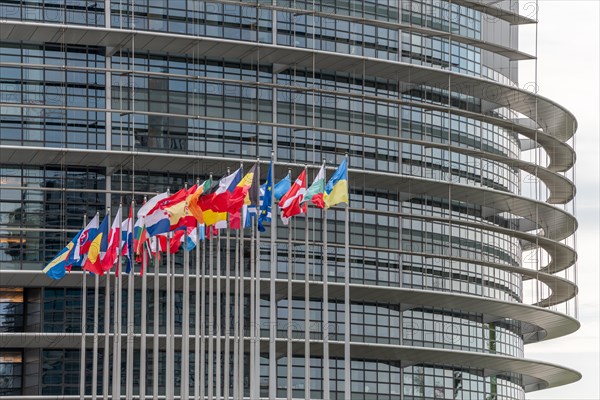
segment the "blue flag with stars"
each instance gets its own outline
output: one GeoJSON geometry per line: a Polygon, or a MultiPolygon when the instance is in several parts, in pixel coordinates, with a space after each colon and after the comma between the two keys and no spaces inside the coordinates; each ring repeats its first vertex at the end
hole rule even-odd
{"type": "Polygon", "coordinates": [[[269,168],[262,202],[259,209],[258,226],[259,231],[264,232],[265,230],[263,223],[266,222],[271,222],[272,201],[273,181],[273,162],[271,161],[269,168]]]}

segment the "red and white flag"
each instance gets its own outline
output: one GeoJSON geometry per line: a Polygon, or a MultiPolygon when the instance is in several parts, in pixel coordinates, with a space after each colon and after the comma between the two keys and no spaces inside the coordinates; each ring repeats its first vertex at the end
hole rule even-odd
{"type": "Polygon", "coordinates": [[[114,265],[118,258],[121,240],[121,230],[122,210],[121,205],[114,219],[111,227],[109,231],[108,238],[109,241],[107,250],[104,256],[101,261],[102,270],[107,271],[111,269],[114,265]]]}
{"type": "Polygon", "coordinates": [[[301,200],[302,200],[306,191],[307,184],[306,179],[306,170],[303,170],[302,172],[295,181],[288,192],[282,196],[279,202],[279,207],[281,211],[281,218],[284,225],[288,225],[290,217],[301,214],[306,212],[306,204],[301,204],[301,200]]]}

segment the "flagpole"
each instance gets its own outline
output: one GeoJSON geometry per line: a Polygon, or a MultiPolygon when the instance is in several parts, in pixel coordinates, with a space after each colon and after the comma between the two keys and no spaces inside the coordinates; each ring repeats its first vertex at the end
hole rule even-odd
{"type": "MultiPolygon", "coordinates": [[[[328,298],[328,241],[327,212],[327,208],[323,208],[322,215],[323,239],[322,237],[323,244],[322,261],[323,265],[322,269],[323,289],[323,304],[322,312],[323,324],[322,328],[323,342],[323,362],[322,366],[323,370],[323,400],[329,400],[330,396],[329,352],[329,348],[328,337],[329,333],[328,298]]],[[[327,164],[325,158],[323,161],[323,165],[327,164]]]]}
{"type": "MultiPolygon", "coordinates": [[[[206,383],[205,375],[206,365],[206,271],[206,245],[208,238],[205,231],[205,239],[202,243],[202,252],[201,256],[202,260],[201,285],[201,305],[200,316],[201,322],[199,327],[201,338],[201,345],[200,354],[201,358],[199,363],[200,371],[199,396],[196,397],[203,400],[204,398],[206,383]]],[[[212,180],[212,173],[211,175],[211,182],[212,180]]]]}
{"type": "Polygon", "coordinates": [[[195,321],[194,340],[194,398],[199,399],[200,359],[200,334],[199,330],[202,329],[200,321],[200,296],[205,295],[200,289],[200,227],[199,223],[197,221],[196,226],[197,233],[195,241],[195,304],[194,321],[195,321]]]}
{"type": "MultiPolygon", "coordinates": [[[[176,260],[175,253],[171,253],[170,257],[171,267],[169,278],[171,283],[170,292],[171,303],[170,306],[171,321],[169,341],[170,341],[171,356],[171,362],[167,370],[171,381],[170,392],[171,397],[175,397],[175,367],[176,363],[175,358],[175,339],[176,333],[175,328],[176,292],[175,278],[176,272],[176,260]]],[[[173,233],[169,231],[168,251],[170,251],[170,243],[173,238],[173,233]]]]}
{"type": "MultiPolygon", "coordinates": [[[[271,216],[270,249],[270,271],[269,294],[270,305],[269,312],[269,399],[274,400],[276,397],[277,370],[276,361],[276,311],[275,282],[277,270],[277,254],[276,245],[277,223],[277,213],[274,200],[274,191],[272,187],[271,194],[271,216]]],[[[272,153],[272,159],[276,156],[272,153]]],[[[274,178],[272,184],[274,187],[274,178]]]]}
{"type": "Polygon", "coordinates": [[[154,247],[155,251],[154,258],[154,295],[153,301],[154,305],[153,332],[153,400],[158,400],[159,390],[158,380],[159,370],[159,338],[160,332],[159,315],[160,283],[160,265],[159,244],[158,237],[155,236],[149,239],[154,241],[155,245],[154,247]]]}
{"type": "Polygon", "coordinates": [[[184,270],[183,285],[182,328],[181,365],[181,398],[186,400],[189,396],[189,293],[189,253],[187,250],[187,227],[185,231],[183,242],[183,266],[184,270]]]}
{"type": "Polygon", "coordinates": [[[216,385],[215,392],[215,397],[220,400],[221,396],[221,290],[221,284],[220,280],[221,276],[221,237],[220,230],[217,230],[217,237],[216,260],[216,314],[215,318],[216,336],[215,340],[216,364],[216,377],[215,381],[216,385]]]}
{"type": "Polygon", "coordinates": [[[238,360],[239,362],[238,377],[240,384],[238,388],[239,390],[238,398],[241,399],[245,396],[245,386],[244,382],[245,376],[244,350],[245,332],[245,328],[244,305],[245,305],[244,290],[245,283],[244,280],[245,271],[244,264],[244,242],[245,236],[243,230],[240,229],[240,283],[239,320],[240,327],[239,334],[240,332],[239,350],[239,356],[238,360]]]}
{"type": "MultiPolygon", "coordinates": [[[[134,315],[134,295],[135,289],[133,276],[135,257],[129,259],[130,267],[128,278],[127,326],[126,362],[126,398],[131,399],[133,395],[133,376],[134,326],[135,322],[134,315]]],[[[127,229],[128,229],[126,240],[128,252],[131,256],[133,250],[128,248],[130,245],[128,236],[129,234],[133,235],[133,221],[129,220],[127,229]],[[130,228],[132,232],[128,232],[130,228]]],[[[133,216],[134,200],[132,198],[130,213],[133,220],[133,216]]],[[[122,251],[120,251],[119,262],[120,263],[122,256],[122,251]]]]}
{"type": "MultiPolygon", "coordinates": [[[[345,247],[344,274],[344,362],[344,397],[348,399],[351,398],[351,364],[350,341],[351,329],[350,306],[350,266],[349,233],[349,197],[346,203],[345,208],[344,247],[345,247]]],[[[345,157],[348,169],[348,153],[346,153],[345,157]]],[[[347,184],[349,188],[349,182],[347,184]]]]}
{"type": "MultiPolygon", "coordinates": [[[[81,300],[82,298],[81,319],[81,331],[82,335],[81,339],[80,356],[80,399],[84,400],[85,396],[85,380],[86,346],[87,316],[87,279],[86,272],[82,267],[82,293],[81,300]]],[[[84,213],[83,220],[83,228],[85,229],[87,222],[87,215],[84,213]]],[[[76,247],[77,243],[75,243],[76,247]]]]}
{"type": "MultiPolygon", "coordinates": [[[[287,360],[286,373],[287,377],[286,381],[287,391],[287,399],[292,400],[292,371],[292,321],[291,317],[292,309],[292,270],[293,266],[292,255],[292,244],[293,222],[291,218],[288,227],[288,231],[287,256],[288,260],[287,267],[287,312],[287,345],[286,350],[287,360]]],[[[291,175],[291,170],[288,168],[288,174],[291,175]]]]}
{"type": "MultiPolygon", "coordinates": [[[[122,334],[121,330],[122,304],[122,284],[121,275],[122,271],[121,264],[121,251],[118,251],[118,257],[115,275],[114,302],[114,319],[113,360],[113,398],[120,399],[121,379],[121,340],[122,334]]],[[[120,236],[117,240],[117,248],[120,248],[120,236]]],[[[119,204],[118,216],[121,211],[121,204],[119,204]]],[[[118,227],[121,228],[121,222],[117,220],[118,227]]],[[[112,234],[112,225],[110,234],[112,234]]]]}
{"type": "MultiPolygon", "coordinates": [[[[103,396],[104,400],[108,400],[109,396],[109,357],[110,353],[109,349],[110,345],[110,272],[107,272],[106,280],[105,285],[105,299],[104,322],[105,337],[104,346],[103,373],[103,396]]],[[[107,209],[107,214],[110,221],[110,206],[107,209]]]]}
{"type": "Polygon", "coordinates": [[[146,362],[145,362],[147,343],[146,344],[147,328],[147,284],[148,262],[148,255],[144,249],[144,245],[142,242],[142,267],[143,271],[142,278],[141,307],[141,328],[140,351],[140,364],[139,387],[139,397],[143,400],[146,398],[146,386],[148,380],[146,374],[146,362]]]}
{"type": "MultiPolygon", "coordinates": [[[[310,324],[310,314],[309,273],[309,269],[310,265],[309,260],[309,230],[308,201],[305,216],[305,221],[304,244],[305,248],[304,252],[305,256],[304,261],[305,285],[304,290],[305,322],[304,359],[304,372],[305,376],[304,383],[304,394],[305,400],[310,400],[310,338],[311,329],[310,324]]],[[[305,172],[307,169],[307,165],[305,165],[305,172]]]]}
{"type": "Polygon", "coordinates": [[[99,337],[98,333],[99,315],[99,278],[98,274],[94,274],[94,310],[93,343],[92,366],[92,400],[97,400],[97,387],[98,365],[98,347],[99,337]]]}
{"type": "Polygon", "coordinates": [[[213,270],[213,247],[212,228],[209,231],[209,300],[209,319],[208,326],[209,330],[208,341],[208,390],[207,392],[209,400],[213,399],[214,378],[213,363],[213,355],[214,319],[214,283],[212,278],[213,270]]]}
{"type": "Polygon", "coordinates": [[[255,332],[255,341],[254,346],[255,350],[254,355],[254,359],[249,362],[252,367],[252,364],[256,375],[254,393],[252,398],[258,399],[260,396],[260,381],[261,377],[260,368],[260,354],[261,334],[260,325],[261,321],[260,312],[260,304],[261,298],[260,291],[261,263],[260,232],[258,228],[258,221],[260,214],[260,160],[257,159],[258,171],[257,169],[258,184],[256,197],[258,204],[256,204],[257,210],[255,218],[256,227],[253,226],[256,232],[255,268],[255,301],[254,305],[255,309],[255,324],[252,328],[255,332]]]}
{"type": "Polygon", "coordinates": [[[230,270],[231,266],[230,251],[230,241],[231,235],[229,224],[226,231],[226,249],[225,256],[226,254],[225,267],[225,329],[224,336],[225,334],[224,351],[224,377],[223,394],[225,399],[229,399],[230,395],[229,384],[230,386],[230,378],[229,374],[230,370],[230,320],[231,317],[230,312],[231,301],[230,296],[231,287],[230,286],[230,270]]]}
{"type": "Polygon", "coordinates": [[[257,246],[259,243],[259,236],[257,227],[260,205],[260,158],[257,158],[255,176],[252,182],[258,182],[258,186],[250,190],[256,190],[254,197],[258,204],[253,205],[256,209],[254,220],[251,219],[251,272],[250,287],[251,291],[250,298],[250,358],[249,362],[250,368],[250,399],[259,398],[260,367],[257,368],[256,361],[259,355],[260,349],[259,345],[260,337],[260,332],[257,328],[259,324],[256,322],[260,320],[260,315],[257,311],[260,300],[258,283],[259,279],[259,271],[260,263],[258,254],[261,252],[257,246]]]}
{"type": "Polygon", "coordinates": [[[234,275],[234,330],[233,373],[234,380],[233,385],[233,396],[235,400],[239,397],[239,338],[240,334],[239,317],[239,285],[240,287],[239,278],[239,239],[241,232],[236,230],[235,249],[235,256],[234,260],[235,264],[234,275]]]}
{"type": "Polygon", "coordinates": [[[250,256],[250,327],[249,331],[250,339],[250,366],[249,370],[250,384],[250,398],[255,398],[256,375],[261,372],[252,367],[255,357],[255,353],[256,349],[255,344],[256,337],[254,328],[256,323],[256,319],[254,303],[256,300],[255,295],[256,295],[254,283],[255,283],[255,271],[256,267],[255,252],[255,228],[253,223],[251,223],[251,233],[250,256]]]}
{"type": "Polygon", "coordinates": [[[292,400],[292,323],[292,271],[293,267],[292,254],[292,243],[293,225],[294,223],[291,219],[288,228],[288,254],[288,264],[287,273],[288,277],[287,282],[287,352],[287,399],[292,400]]]}
{"type": "MultiPolygon", "coordinates": [[[[170,242],[171,234],[167,232],[166,239],[166,316],[166,333],[165,340],[166,356],[165,375],[166,381],[165,394],[167,398],[172,398],[172,385],[170,369],[174,366],[172,354],[173,354],[173,350],[171,347],[171,343],[170,339],[171,335],[171,319],[174,317],[171,313],[171,284],[170,273],[171,269],[170,254],[170,242]]],[[[157,244],[160,248],[160,243],[157,244]]]]}

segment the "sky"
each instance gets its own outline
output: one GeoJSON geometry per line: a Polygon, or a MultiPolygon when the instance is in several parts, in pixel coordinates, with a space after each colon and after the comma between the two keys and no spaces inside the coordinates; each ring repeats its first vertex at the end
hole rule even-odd
{"type": "MultiPolygon", "coordinates": [[[[560,400],[567,399],[600,399],[599,300],[600,277],[599,273],[600,247],[599,227],[600,223],[599,201],[600,195],[599,175],[600,131],[600,67],[599,63],[600,35],[600,0],[538,0],[538,85],[540,94],[558,102],[572,112],[578,120],[576,139],[577,160],[576,165],[576,213],[579,223],[577,234],[579,298],[579,317],[582,327],[574,334],[562,338],[525,346],[525,358],[543,360],[572,368],[584,374],[582,380],[573,384],[527,394],[528,399],[560,400]]],[[[529,49],[535,34],[535,26],[521,28],[520,33],[521,48],[529,49]]],[[[533,61],[522,61],[520,65],[520,84],[528,82],[534,67],[533,61]]],[[[535,1],[521,1],[521,7],[535,5],[535,1]]]]}

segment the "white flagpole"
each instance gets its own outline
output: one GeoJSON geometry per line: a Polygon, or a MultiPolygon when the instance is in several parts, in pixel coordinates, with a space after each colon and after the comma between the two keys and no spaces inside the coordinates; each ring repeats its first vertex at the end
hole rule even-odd
{"type": "Polygon", "coordinates": [[[168,399],[173,398],[173,393],[172,388],[173,384],[171,377],[170,369],[174,367],[173,356],[173,350],[171,347],[171,321],[174,316],[171,312],[172,308],[171,299],[171,281],[170,277],[171,271],[171,266],[170,243],[171,234],[168,232],[166,239],[166,334],[165,338],[166,344],[166,359],[165,372],[166,383],[165,394],[168,399]]]}
{"type": "Polygon", "coordinates": [[[181,370],[181,398],[186,400],[189,396],[189,293],[189,253],[187,250],[187,229],[184,234],[183,246],[183,266],[184,270],[183,287],[182,325],[181,370]]]}
{"type": "MultiPolygon", "coordinates": [[[[344,272],[344,362],[344,397],[349,399],[351,396],[351,364],[350,341],[351,329],[350,306],[350,263],[349,240],[349,204],[346,202],[345,209],[345,225],[344,230],[345,236],[344,245],[345,249],[344,272]]],[[[347,164],[346,167],[348,170],[348,152],[345,156],[347,164]]],[[[347,184],[349,189],[349,181],[347,184]]]]}
{"type": "Polygon", "coordinates": [[[97,387],[98,365],[98,347],[99,337],[98,333],[99,315],[99,278],[98,274],[94,274],[94,310],[93,343],[92,366],[92,400],[97,400],[97,387]]]}
{"type": "Polygon", "coordinates": [[[224,377],[223,394],[225,399],[230,399],[230,329],[230,308],[231,304],[230,293],[231,289],[230,284],[230,270],[231,266],[230,253],[230,228],[228,225],[226,233],[226,245],[225,278],[225,329],[224,336],[225,334],[224,351],[224,377]]]}
{"type": "Polygon", "coordinates": [[[254,355],[254,359],[250,361],[250,365],[253,366],[255,373],[255,390],[252,398],[258,399],[260,396],[260,381],[261,377],[260,370],[260,340],[261,336],[260,327],[260,247],[260,231],[258,228],[258,218],[260,214],[260,160],[257,158],[257,168],[258,184],[256,198],[259,204],[256,204],[257,210],[255,220],[252,225],[256,233],[255,268],[254,267],[255,281],[255,300],[254,304],[255,310],[255,324],[252,328],[255,333],[255,339],[254,346],[255,350],[254,355]]]}
{"type": "Polygon", "coordinates": [[[293,227],[294,221],[290,220],[288,228],[288,247],[287,290],[287,364],[287,379],[286,383],[287,389],[287,399],[292,400],[292,333],[293,335],[292,326],[292,272],[293,266],[292,241],[293,227]]]}
{"type": "Polygon", "coordinates": [[[208,326],[209,330],[208,339],[208,381],[207,379],[208,388],[207,392],[209,400],[213,400],[214,376],[213,360],[214,355],[213,338],[215,333],[214,326],[214,283],[212,275],[213,275],[213,244],[212,229],[210,229],[209,234],[210,239],[209,246],[209,317],[208,326]]]}
{"type": "MultiPolygon", "coordinates": [[[[109,396],[109,377],[110,335],[110,272],[107,272],[105,286],[105,299],[104,322],[105,337],[104,346],[103,373],[103,396],[104,400],[108,400],[109,396]]],[[[107,214],[110,222],[110,206],[107,210],[107,214]]]]}
{"type": "MultiPolygon", "coordinates": [[[[323,361],[322,365],[323,371],[323,400],[330,400],[330,384],[329,361],[329,346],[328,337],[329,333],[328,304],[328,239],[327,234],[328,230],[327,225],[327,208],[324,208],[322,212],[323,217],[322,222],[323,229],[322,238],[323,245],[322,258],[323,300],[322,315],[323,323],[322,327],[323,343],[323,361]]],[[[324,159],[324,166],[326,161],[324,159]]]]}
{"type": "MultiPolygon", "coordinates": [[[[134,336],[134,328],[135,324],[134,311],[134,297],[135,289],[133,276],[134,268],[134,259],[130,259],[131,266],[128,278],[128,287],[127,294],[128,298],[127,309],[127,332],[126,355],[126,398],[131,399],[133,395],[133,382],[134,336]]],[[[128,229],[133,227],[133,221],[128,222],[128,229]]],[[[130,206],[133,210],[134,204],[133,199],[130,206]]],[[[122,259],[122,254],[118,257],[122,259]]],[[[129,251],[129,242],[127,245],[129,251]]],[[[133,254],[131,250],[129,254],[133,254]]],[[[140,385],[142,381],[138,381],[140,385]]],[[[128,238],[125,239],[128,243],[128,238]]]]}
{"type": "Polygon", "coordinates": [[[155,236],[149,239],[154,241],[155,245],[154,247],[155,251],[154,262],[154,295],[153,302],[154,306],[153,331],[153,400],[158,400],[159,392],[158,378],[159,374],[159,346],[160,324],[159,310],[160,304],[159,305],[160,293],[160,278],[159,243],[158,238],[155,236]]]}
{"type": "Polygon", "coordinates": [[[199,399],[200,364],[200,330],[202,327],[200,320],[200,296],[204,296],[204,292],[200,290],[200,245],[199,241],[200,237],[200,225],[196,222],[197,236],[196,234],[195,249],[195,311],[194,316],[195,320],[194,341],[195,344],[194,349],[195,353],[194,360],[194,398],[199,399]]]}
{"type": "MultiPolygon", "coordinates": [[[[256,398],[255,389],[256,391],[256,376],[261,373],[252,366],[255,358],[256,347],[255,345],[256,337],[255,332],[256,318],[254,305],[256,300],[256,293],[254,284],[255,280],[255,271],[256,267],[255,252],[255,238],[254,234],[255,228],[254,223],[251,223],[251,233],[250,256],[250,327],[249,331],[250,345],[250,366],[249,370],[250,386],[250,398],[256,398]]],[[[243,224],[241,228],[243,230],[243,224]]]]}
{"type": "Polygon", "coordinates": [[[140,367],[139,390],[139,395],[140,399],[144,400],[146,396],[146,386],[148,381],[147,377],[146,360],[146,351],[147,345],[146,341],[147,333],[147,285],[148,263],[148,254],[144,251],[144,247],[142,243],[142,267],[143,271],[142,280],[141,305],[141,328],[140,351],[140,367]]]}
{"type": "MultiPolygon", "coordinates": [[[[304,261],[305,285],[304,289],[305,321],[305,326],[304,330],[305,334],[304,347],[304,364],[305,372],[304,370],[305,377],[304,382],[305,400],[310,400],[310,381],[311,383],[310,374],[310,335],[311,331],[310,322],[310,305],[309,282],[309,266],[310,268],[309,258],[310,254],[309,249],[309,229],[308,202],[307,205],[307,211],[305,215],[304,250],[305,257],[304,261]]],[[[305,170],[307,170],[307,166],[305,164],[305,170]]]]}
{"type": "Polygon", "coordinates": [[[221,330],[221,290],[220,292],[221,284],[220,277],[221,273],[221,234],[219,229],[217,235],[216,264],[216,314],[215,318],[216,320],[215,324],[216,330],[216,347],[215,351],[216,355],[216,376],[215,381],[216,385],[215,392],[215,397],[220,400],[221,396],[221,330]]]}
{"type": "MultiPolygon", "coordinates": [[[[121,327],[122,309],[122,281],[121,276],[123,272],[121,262],[122,260],[120,248],[119,250],[117,263],[118,273],[115,273],[114,310],[114,319],[113,360],[113,398],[120,399],[121,381],[121,345],[122,331],[121,327]]],[[[117,238],[117,247],[120,247],[120,238],[117,238]]],[[[118,227],[121,228],[121,221],[117,221],[118,227]]],[[[122,207],[120,203],[118,210],[122,212],[122,207]]]]}
{"type": "Polygon", "coordinates": [[[240,332],[239,350],[239,370],[238,368],[239,391],[238,398],[241,399],[245,396],[245,375],[244,352],[245,330],[245,325],[244,308],[245,304],[244,291],[244,284],[245,286],[244,277],[245,272],[244,269],[244,232],[240,229],[240,270],[240,283],[239,320],[240,327],[239,334],[240,332]]]}
{"type": "Polygon", "coordinates": [[[239,346],[240,334],[239,311],[239,296],[240,276],[239,272],[240,268],[239,257],[239,246],[241,231],[236,231],[235,248],[235,256],[234,260],[235,264],[234,275],[234,339],[233,362],[233,375],[234,379],[233,384],[233,395],[234,399],[239,398],[239,346]]]}
{"type": "Polygon", "coordinates": [[[270,270],[269,293],[270,308],[269,311],[269,399],[272,400],[276,399],[277,377],[276,343],[277,333],[277,329],[276,308],[277,308],[275,292],[275,282],[277,271],[277,251],[276,246],[277,224],[277,215],[274,198],[274,173],[271,173],[273,177],[271,195],[271,218],[270,251],[270,270]]]}
{"type": "MultiPolygon", "coordinates": [[[[85,373],[86,355],[86,342],[87,320],[87,275],[82,265],[82,274],[81,315],[81,330],[82,336],[81,336],[80,359],[80,399],[84,400],[85,396],[85,389],[86,377],[85,373]]],[[[83,226],[85,230],[87,223],[87,215],[84,213],[83,220],[83,226]]]]}
{"type": "MultiPolygon", "coordinates": [[[[201,321],[199,326],[201,338],[200,360],[199,364],[200,372],[199,395],[197,398],[204,399],[205,391],[207,382],[205,378],[206,362],[206,271],[207,273],[206,264],[206,245],[208,238],[205,231],[205,239],[202,243],[202,255],[201,253],[202,260],[201,283],[201,304],[200,317],[201,321]]],[[[212,182],[212,175],[211,180],[212,182]]]]}
{"type": "MultiPolygon", "coordinates": [[[[175,327],[176,293],[175,277],[176,273],[176,259],[175,254],[171,254],[171,271],[170,275],[171,285],[171,289],[170,293],[171,299],[171,308],[170,310],[172,318],[171,319],[171,334],[169,338],[170,343],[171,355],[171,363],[167,369],[170,376],[171,384],[171,396],[174,397],[175,395],[175,368],[176,364],[175,357],[175,338],[176,334],[175,327]]],[[[168,247],[170,247],[170,239],[169,243],[168,247]]],[[[172,239],[172,232],[171,237],[172,239]]]]}

